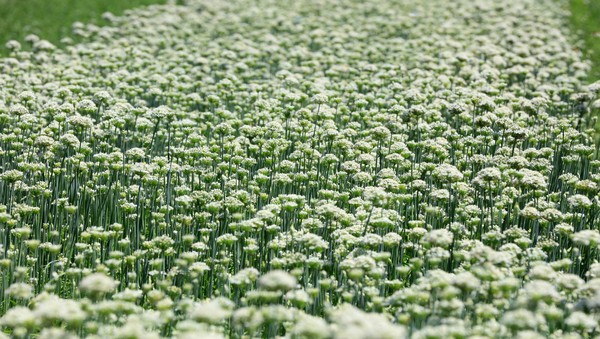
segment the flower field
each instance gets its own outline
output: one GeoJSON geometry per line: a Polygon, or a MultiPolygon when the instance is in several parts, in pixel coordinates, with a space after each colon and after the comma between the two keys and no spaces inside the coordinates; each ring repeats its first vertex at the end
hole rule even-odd
{"type": "Polygon", "coordinates": [[[585,84],[591,65],[582,59],[565,28],[564,2],[553,0],[428,0],[322,0],[189,0],[183,5],[156,5],[128,11],[122,16],[106,14],[107,27],[76,23],[72,30],[82,41],[60,49],[36,36],[28,36],[31,52],[14,40],[7,43],[11,55],[0,60],[0,327],[7,338],[256,338],[590,338],[600,334],[600,162],[593,128],[600,109],[600,83],[585,84]]]}

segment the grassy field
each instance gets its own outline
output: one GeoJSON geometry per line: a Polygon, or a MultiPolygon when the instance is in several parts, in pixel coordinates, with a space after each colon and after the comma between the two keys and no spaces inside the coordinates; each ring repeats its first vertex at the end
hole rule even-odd
{"type": "Polygon", "coordinates": [[[128,9],[144,5],[157,4],[164,4],[168,0],[55,0],[51,1],[45,0],[0,0],[0,54],[8,53],[4,45],[9,40],[14,39],[22,42],[25,36],[29,34],[36,34],[58,46],[62,37],[69,35],[72,24],[77,21],[88,23],[102,24],[103,20],[101,18],[102,13],[109,11],[117,15],[128,9]]]}
{"type": "Polygon", "coordinates": [[[585,43],[585,54],[588,59],[592,60],[593,64],[593,67],[590,73],[590,81],[595,81],[600,79],[600,1],[596,0],[571,0],[572,22],[576,32],[585,43]]]}
{"type": "MultiPolygon", "coordinates": [[[[589,75],[589,82],[600,80],[600,0],[571,0],[571,19],[574,30],[579,37],[584,43],[585,48],[584,53],[585,57],[592,61],[592,69],[589,75]]],[[[600,119],[598,119],[596,125],[596,138],[600,140],[600,119]]]]}

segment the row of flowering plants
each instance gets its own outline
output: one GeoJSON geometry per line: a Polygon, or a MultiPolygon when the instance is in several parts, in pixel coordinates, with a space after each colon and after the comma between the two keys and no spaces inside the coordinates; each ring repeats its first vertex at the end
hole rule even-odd
{"type": "Polygon", "coordinates": [[[12,40],[6,44],[12,53],[0,61],[0,322],[4,335],[19,338],[159,338],[279,337],[296,338],[547,338],[587,338],[600,334],[600,162],[590,126],[600,110],[600,83],[584,85],[587,69],[564,27],[564,1],[546,0],[368,1],[227,1],[189,0],[183,5],[152,6],[127,12],[123,17],[106,14],[107,27],[75,23],[73,33],[81,42],[63,41],[68,47],[60,49],[34,35],[27,37],[29,49],[12,40]]]}

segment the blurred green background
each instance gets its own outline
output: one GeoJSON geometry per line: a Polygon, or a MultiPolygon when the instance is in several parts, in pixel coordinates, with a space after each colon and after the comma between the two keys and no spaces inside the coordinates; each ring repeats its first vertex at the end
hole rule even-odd
{"type": "Polygon", "coordinates": [[[600,80],[600,0],[571,0],[571,20],[574,30],[577,35],[585,44],[584,55],[593,62],[593,67],[590,76],[590,82],[600,80]]]}
{"type": "Polygon", "coordinates": [[[124,10],[146,5],[157,4],[165,4],[168,0],[0,0],[0,54],[5,55],[9,52],[4,46],[7,41],[13,39],[22,42],[27,34],[34,34],[58,46],[62,37],[71,36],[71,27],[74,22],[92,23],[101,25],[106,23],[101,17],[104,12],[110,12],[116,15],[122,14],[124,10]]]}
{"type": "MultiPolygon", "coordinates": [[[[589,75],[589,82],[600,81],[600,0],[570,0],[571,14],[571,24],[576,36],[584,42],[584,56],[588,59],[592,61],[592,69],[589,75]]],[[[595,125],[597,145],[600,140],[600,118],[595,111],[597,120],[595,125]]],[[[591,116],[587,118],[595,118],[591,116]]]]}

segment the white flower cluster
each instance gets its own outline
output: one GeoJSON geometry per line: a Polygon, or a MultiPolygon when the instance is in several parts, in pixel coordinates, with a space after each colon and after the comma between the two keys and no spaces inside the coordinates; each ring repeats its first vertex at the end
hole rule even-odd
{"type": "Polygon", "coordinates": [[[135,9],[121,17],[105,14],[108,26],[74,24],[75,42],[61,49],[31,35],[29,47],[9,41],[10,57],[0,59],[0,242],[0,327],[15,338],[239,338],[260,337],[313,338],[581,338],[597,336],[600,316],[600,163],[588,121],[598,110],[599,84],[582,84],[590,65],[581,60],[564,30],[563,0],[364,1],[186,0],[173,4],[135,9]]]}

